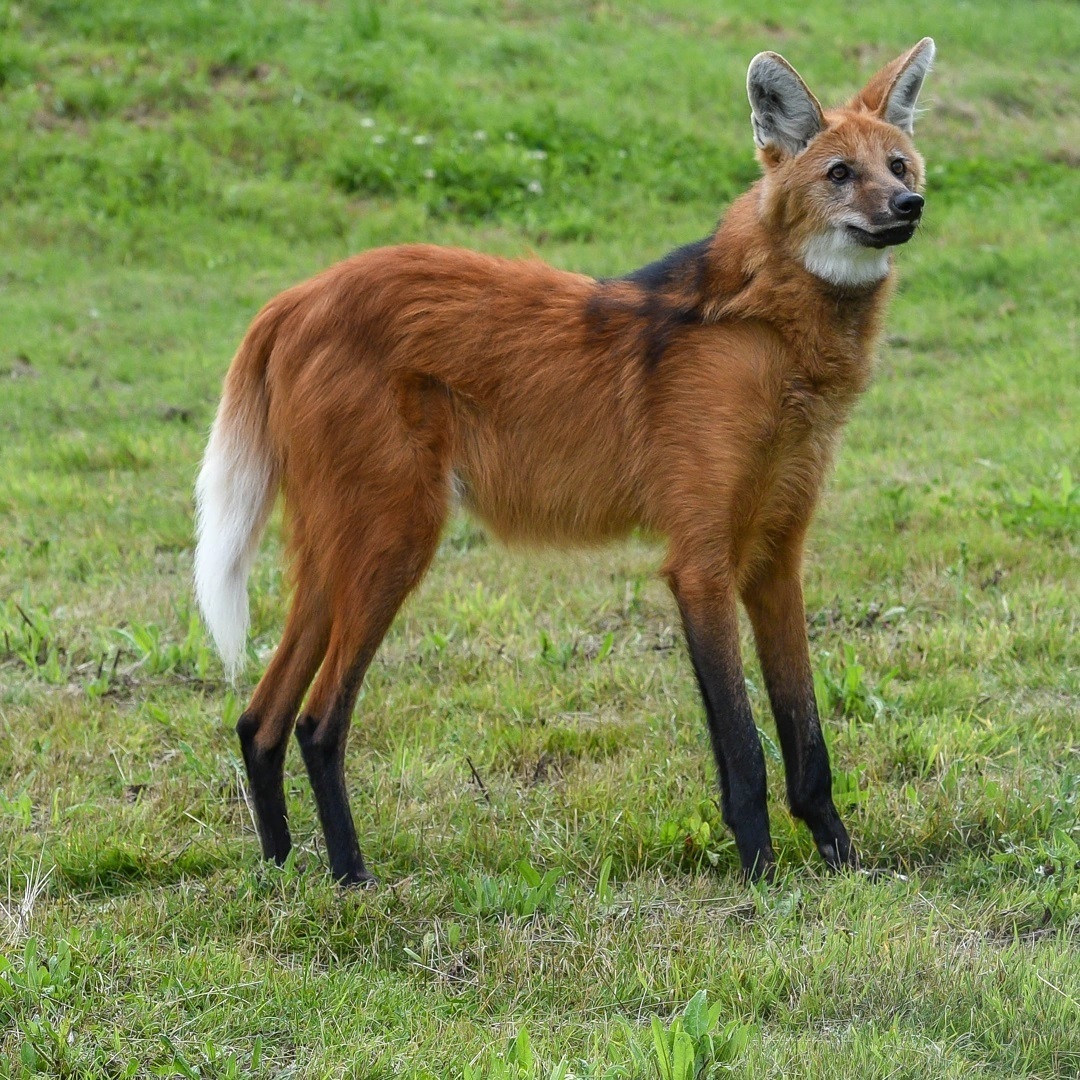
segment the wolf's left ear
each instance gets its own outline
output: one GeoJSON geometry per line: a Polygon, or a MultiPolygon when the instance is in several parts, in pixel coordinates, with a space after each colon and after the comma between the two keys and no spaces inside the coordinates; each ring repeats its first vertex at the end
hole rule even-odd
{"type": "Polygon", "coordinates": [[[853,103],[875,113],[884,120],[909,134],[913,134],[916,104],[924,79],[931,67],[935,54],[935,45],[932,38],[926,37],[906,53],[892,62],[875,75],[853,103]]]}
{"type": "Polygon", "coordinates": [[[747,90],[752,109],[752,123],[756,145],[760,148],[775,148],[788,157],[798,154],[825,126],[822,110],[817,100],[791,65],[776,53],[764,52],[754,57],[748,69],[747,90]]]}

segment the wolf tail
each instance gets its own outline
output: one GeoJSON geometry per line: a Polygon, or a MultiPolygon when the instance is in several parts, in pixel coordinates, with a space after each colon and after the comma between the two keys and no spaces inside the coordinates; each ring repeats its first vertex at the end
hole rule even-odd
{"type": "Polygon", "coordinates": [[[281,465],[269,432],[266,367],[284,312],[275,305],[268,305],[253,322],[230,367],[195,488],[197,544],[194,561],[194,585],[198,603],[231,680],[235,679],[242,665],[249,621],[247,580],[280,483],[281,465]]]}

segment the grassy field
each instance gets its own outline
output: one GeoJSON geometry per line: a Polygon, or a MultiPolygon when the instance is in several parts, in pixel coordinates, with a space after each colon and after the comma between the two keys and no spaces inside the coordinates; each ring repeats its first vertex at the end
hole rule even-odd
{"type": "Polygon", "coordinates": [[[1080,1074],[1080,451],[1080,181],[1080,7],[1074,3],[763,3],[739,8],[696,0],[622,4],[497,0],[240,3],[29,0],[0,9],[0,1076],[591,1078],[786,1077],[1074,1077],[1080,1074]],[[771,888],[744,887],[720,815],[701,707],[654,548],[642,540],[584,555],[506,554],[463,518],[454,522],[427,583],[402,614],[370,673],[356,714],[348,766],[357,825],[380,890],[343,895],[325,874],[311,795],[296,751],[286,765],[297,860],[281,871],[260,865],[232,726],[280,631],[285,602],[275,528],[251,581],[254,657],[233,693],[191,609],[192,482],[228,359],[255,310],[276,291],[354,250],[407,239],[466,244],[597,274],[626,271],[708,231],[727,202],[756,176],[744,82],[747,61],[765,47],[783,51],[824,101],[837,101],[924,33],[939,44],[917,137],[930,169],[926,226],[907,250],[875,384],[857,411],[813,535],[806,581],[813,654],[840,804],[870,872],[830,878],[785,809],[779,755],[757,667],[746,668],[768,759],[779,881],[771,888]]]}

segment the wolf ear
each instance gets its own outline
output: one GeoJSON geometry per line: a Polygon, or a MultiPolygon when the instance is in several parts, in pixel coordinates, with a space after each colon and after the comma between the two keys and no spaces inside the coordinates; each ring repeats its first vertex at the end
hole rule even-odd
{"type": "Polygon", "coordinates": [[[776,53],[762,52],[751,61],[747,77],[747,91],[752,109],[751,117],[756,145],[761,149],[772,147],[789,156],[797,155],[825,126],[822,110],[817,100],[791,65],[776,53]]]}
{"type": "Polygon", "coordinates": [[[916,104],[924,79],[931,67],[936,52],[933,38],[926,37],[910,50],[877,73],[852,103],[874,113],[886,122],[895,126],[909,134],[913,134],[916,104]]]}

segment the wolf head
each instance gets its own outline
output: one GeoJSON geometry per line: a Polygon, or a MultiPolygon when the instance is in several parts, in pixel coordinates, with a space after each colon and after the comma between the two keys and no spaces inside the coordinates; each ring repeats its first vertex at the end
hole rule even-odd
{"type": "Polygon", "coordinates": [[[911,239],[923,213],[924,164],[912,141],[917,98],[936,51],[933,40],[926,38],[878,72],[860,93],[841,108],[824,111],[794,68],[777,53],[761,52],[750,64],[747,82],[754,136],[765,174],[761,190],[760,217],[768,228],[783,232],[783,241],[814,275],[841,287],[869,286],[885,277],[889,269],[888,249],[911,239]]]}

